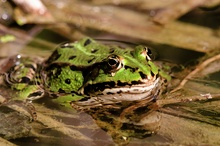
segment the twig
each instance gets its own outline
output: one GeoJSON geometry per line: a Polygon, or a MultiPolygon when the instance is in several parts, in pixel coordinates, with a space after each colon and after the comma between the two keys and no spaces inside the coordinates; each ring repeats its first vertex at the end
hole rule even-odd
{"type": "Polygon", "coordinates": [[[183,88],[183,87],[187,82],[190,78],[192,78],[195,74],[199,72],[205,67],[212,62],[216,60],[220,59],[220,54],[217,55],[206,60],[202,63],[194,70],[185,77],[177,87],[170,92],[171,93],[175,92],[180,89],[183,88]]]}
{"type": "Polygon", "coordinates": [[[162,107],[166,105],[173,104],[188,102],[203,101],[210,100],[214,99],[212,100],[216,100],[220,99],[220,94],[218,93],[216,94],[212,94],[208,93],[206,94],[202,94],[193,96],[189,96],[182,98],[178,99],[174,98],[166,99],[161,99],[157,101],[157,102],[160,108],[161,107],[162,107]]]}

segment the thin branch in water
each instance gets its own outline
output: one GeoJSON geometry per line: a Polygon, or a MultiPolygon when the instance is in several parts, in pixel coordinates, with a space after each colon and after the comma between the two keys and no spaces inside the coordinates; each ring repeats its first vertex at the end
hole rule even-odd
{"type": "Polygon", "coordinates": [[[161,107],[162,107],[166,105],[173,104],[183,103],[186,102],[184,103],[189,102],[201,101],[214,100],[218,100],[220,99],[220,95],[219,93],[215,94],[211,94],[209,93],[207,94],[203,94],[192,96],[184,97],[184,100],[183,98],[177,99],[173,98],[169,99],[162,99],[157,101],[157,102],[160,108],[161,107]]]}
{"type": "Polygon", "coordinates": [[[206,60],[202,63],[194,70],[185,77],[177,87],[170,92],[170,93],[177,92],[175,91],[182,89],[180,88],[184,88],[182,87],[187,83],[189,79],[193,77],[195,74],[199,72],[203,69],[209,64],[214,61],[220,59],[220,54],[217,55],[206,60]]]}

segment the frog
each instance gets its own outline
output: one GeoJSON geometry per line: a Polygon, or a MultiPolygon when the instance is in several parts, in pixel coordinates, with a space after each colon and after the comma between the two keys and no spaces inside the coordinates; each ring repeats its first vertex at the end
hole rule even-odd
{"type": "Polygon", "coordinates": [[[52,100],[64,106],[79,109],[87,109],[102,106],[113,107],[112,105],[125,101],[133,102],[147,99],[154,100],[158,97],[163,80],[170,80],[170,76],[155,64],[152,62],[152,52],[150,48],[143,45],[138,45],[133,48],[130,47],[124,48],[115,44],[107,45],[88,37],[72,43],[66,43],[59,45],[48,59],[41,61],[35,58],[27,57],[22,57],[21,55],[17,55],[14,61],[14,66],[10,67],[6,73],[4,73],[4,81],[8,86],[17,91],[17,96],[11,100],[33,101],[46,95],[52,96],[52,100]]]}
{"type": "MultiPolygon", "coordinates": [[[[162,88],[166,82],[171,80],[170,75],[159,66],[153,59],[154,57],[151,49],[144,45],[123,46],[116,44],[107,44],[91,38],[87,37],[71,43],[64,43],[59,45],[47,59],[40,59],[37,57],[32,57],[17,55],[9,59],[11,64],[4,67],[6,71],[2,73],[6,86],[10,87],[15,93],[12,98],[8,99],[3,103],[10,103],[10,101],[21,101],[26,104],[43,97],[51,98],[52,101],[67,108],[72,108],[80,111],[84,111],[91,115],[98,125],[109,133],[116,142],[123,143],[126,138],[132,136],[142,138],[155,132],[155,129],[158,129],[157,123],[159,118],[155,120],[153,111],[157,108],[156,102],[162,92],[162,88]],[[154,129],[149,129],[149,124],[154,125],[154,129]],[[153,120],[157,121],[151,124],[153,120]]],[[[30,115],[37,115],[34,112],[30,115]]]]}

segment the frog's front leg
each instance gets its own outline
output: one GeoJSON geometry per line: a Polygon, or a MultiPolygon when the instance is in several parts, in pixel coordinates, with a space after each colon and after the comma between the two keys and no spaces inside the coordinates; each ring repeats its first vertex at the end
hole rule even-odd
{"type": "Polygon", "coordinates": [[[31,121],[34,120],[36,120],[37,116],[35,108],[33,104],[32,105],[32,100],[34,100],[42,97],[43,95],[44,97],[44,90],[40,88],[35,85],[29,85],[31,86],[27,86],[27,87],[11,96],[14,96],[11,98],[1,98],[4,99],[3,104],[2,102],[1,106],[6,106],[21,113],[30,117],[31,121]]]}
{"type": "Polygon", "coordinates": [[[44,88],[43,90],[40,86],[34,85],[30,85],[24,89],[23,90],[19,92],[18,96],[12,99],[17,101],[19,100],[21,101],[22,99],[24,107],[26,107],[27,110],[30,114],[34,121],[35,119],[36,121],[37,116],[35,108],[33,104],[32,105],[32,101],[40,98],[44,96],[44,88]]]}
{"type": "Polygon", "coordinates": [[[12,93],[9,92],[8,95],[11,98],[5,98],[3,105],[7,106],[14,107],[17,105],[21,107],[21,111],[23,109],[29,112],[33,119],[35,118],[35,110],[33,105],[31,104],[32,100],[39,99],[37,98],[43,97],[44,93],[44,91],[41,83],[42,83],[40,76],[40,68],[39,61],[36,59],[31,58],[27,57],[21,57],[20,55],[16,55],[18,56],[11,57],[8,62],[5,63],[7,67],[5,67],[6,69],[2,71],[1,75],[3,76],[4,82],[11,90],[12,93]]]}
{"type": "Polygon", "coordinates": [[[22,90],[18,92],[18,96],[13,98],[13,100],[21,100],[26,102],[30,102],[34,100],[38,99],[44,96],[45,93],[43,88],[37,85],[30,85],[28,86],[22,90]]]}

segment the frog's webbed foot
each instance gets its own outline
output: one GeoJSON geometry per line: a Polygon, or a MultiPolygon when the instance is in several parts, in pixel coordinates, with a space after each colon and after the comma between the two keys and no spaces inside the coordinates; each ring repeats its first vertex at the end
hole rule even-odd
{"type": "Polygon", "coordinates": [[[27,101],[15,100],[10,100],[8,101],[3,101],[5,102],[0,105],[1,106],[5,106],[19,112],[19,113],[24,115],[28,117],[29,117],[30,121],[35,121],[37,117],[36,111],[34,106],[31,102],[27,101]]]}

